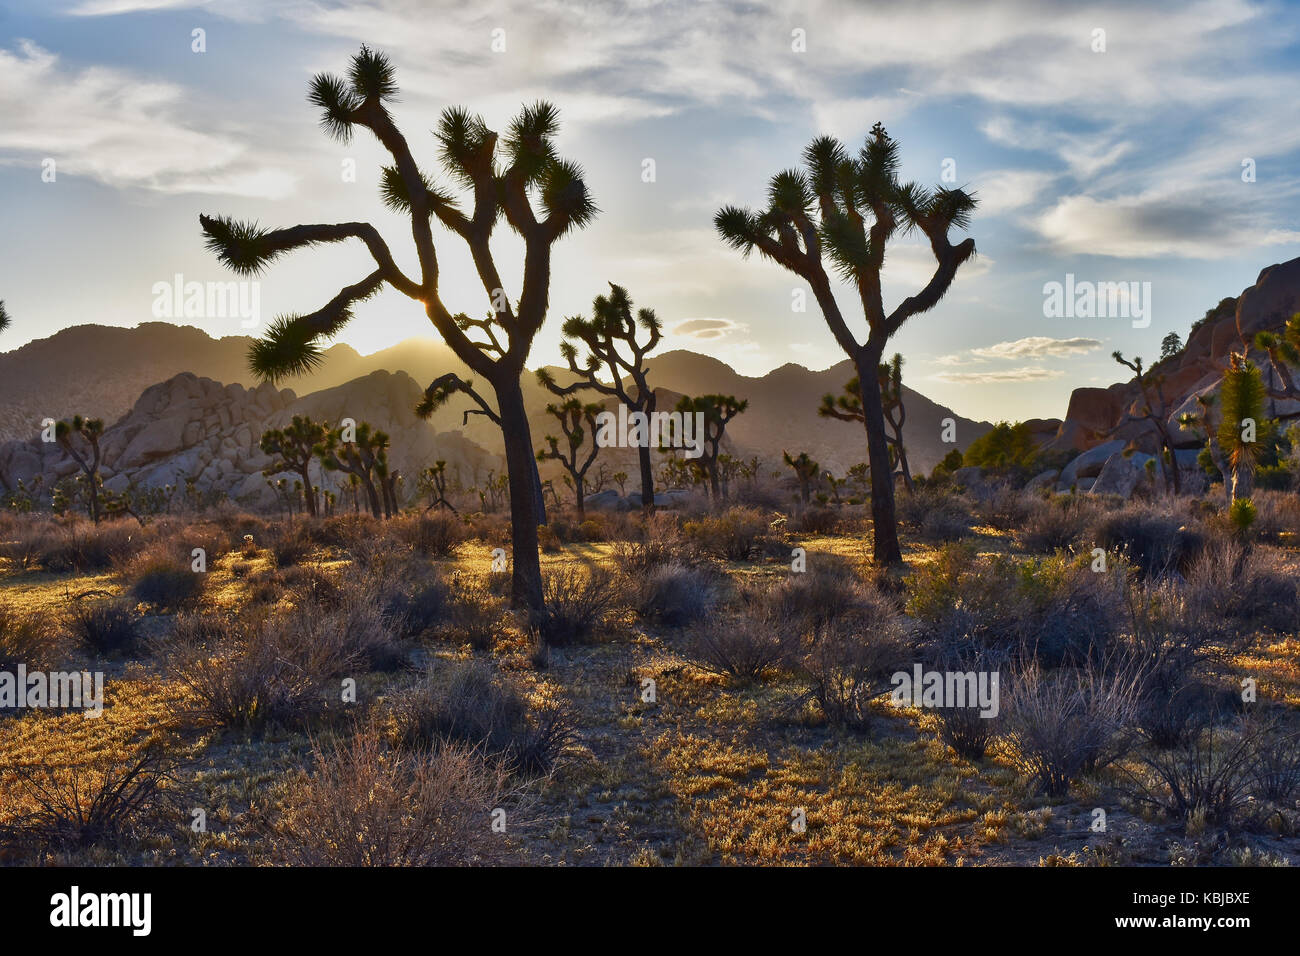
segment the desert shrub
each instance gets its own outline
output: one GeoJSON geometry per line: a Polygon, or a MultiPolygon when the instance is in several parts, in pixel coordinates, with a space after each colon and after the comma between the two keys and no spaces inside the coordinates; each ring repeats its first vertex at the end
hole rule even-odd
{"type": "Polygon", "coordinates": [[[852,610],[830,621],[802,652],[798,666],[809,697],[816,702],[828,723],[834,726],[861,729],[868,724],[870,700],[887,689],[890,676],[901,668],[908,655],[897,610],[885,595],[870,590],[852,610]]]}
{"type": "Polygon", "coordinates": [[[970,516],[963,499],[944,486],[929,484],[918,486],[911,492],[898,496],[898,517],[925,540],[954,541],[970,534],[970,516]]]}
{"type": "Polygon", "coordinates": [[[50,620],[46,617],[20,611],[9,605],[0,605],[0,671],[10,671],[19,663],[25,664],[29,671],[46,669],[53,661],[59,644],[57,631],[50,620]]]}
{"type": "Polygon", "coordinates": [[[1036,502],[1017,529],[1017,539],[1021,547],[1033,553],[1049,554],[1059,550],[1069,550],[1075,547],[1083,535],[1090,521],[1094,519],[1092,509],[1083,503],[1089,499],[1073,495],[1050,498],[1036,502]]]}
{"type": "Polygon", "coordinates": [[[405,633],[411,636],[418,636],[443,624],[451,615],[453,603],[451,591],[445,581],[436,577],[431,580],[419,583],[411,589],[399,591],[390,598],[385,608],[392,619],[402,622],[405,633]]]}
{"type": "Polygon", "coordinates": [[[971,761],[982,760],[997,734],[997,726],[995,718],[984,716],[976,705],[940,707],[935,712],[939,725],[939,738],[960,756],[971,761]]]}
{"type": "Polygon", "coordinates": [[[1090,531],[1090,537],[1097,547],[1122,555],[1149,577],[1156,577],[1175,572],[1184,573],[1205,546],[1205,539],[1202,533],[1186,526],[1185,522],[1174,514],[1154,511],[1140,505],[1133,505],[1101,518],[1090,531]]]}
{"type": "Polygon", "coordinates": [[[1136,582],[1125,591],[1129,623],[1124,645],[1125,656],[1140,673],[1141,695],[1137,720],[1150,741],[1160,748],[1182,746],[1197,736],[1211,722],[1221,696],[1209,682],[1209,674],[1243,644],[1245,638],[1212,609],[1207,609],[1189,598],[1189,590],[1169,580],[1156,582],[1136,582]]]}
{"type": "Polygon", "coordinates": [[[1188,602],[1194,611],[1206,616],[1217,614],[1228,621],[1283,632],[1294,630],[1300,617],[1300,594],[1294,574],[1280,565],[1276,557],[1251,546],[1228,540],[1213,540],[1192,562],[1186,573],[1188,602]]]}
{"type": "Polygon", "coordinates": [[[1232,826],[1249,805],[1256,779],[1262,736],[1261,727],[1242,722],[1236,729],[1210,726],[1173,748],[1145,751],[1138,756],[1143,772],[1131,773],[1129,793],[1139,803],[1155,807],[1192,828],[1204,825],[1232,826]]]}
{"type": "Polygon", "coordinates": [[[766,614],[777,626],[792,627],[810,640],[816,640],[831,622],[857,611],[872,607],[878,596],[853,570],[845,561],[833,555],[811,555],[808,568],[805,572],[787,575],[762,596],[766,614]]]}
{"type": "Polygon", "coordinates": [[[761,604],[755,602],[738,614],[710,618],[693,626],[685,636],[686,654],[695,665],[708,672],[730,676],[746,681],[760,680],[766,672],[785,663],[798,635],[772,618],[761,604]]]}
{"type": "Polygon", "coordinates": [[[0,533],[0,558],[4,558],[9,564],[9,570],[20,572],[35,570],[42,567],[42,559],[61,529],[54,522],[29,516],[6,515],[3,529],[0,533]]]}
{"type": "Polygon", "coordinates": [[[1040,791],[1051,797],[1065,797],[1072,782],[1084,773],[1098,770],[1123,756],[1133,744],[1128,730],[1138,709],[1138,682],[1133,672],[1107,673],[1099,669],[1063,669],[1049,674],[1032,663],[1014,676],[1006,704],[1006,734],[1012,745],[1016,766],[1035,781],[1040,791]]]}
{"type": "Polygon", "coordinates": [[[415,751],[389,751],[378,732],[364,729],[345,741],[313,746],[313,771],[293,778],[280,816],[273,826],[272,841],[277,857],[290,864],[314,866],[441,866],[481,864],[499,857],[499,838],[487,824],[488,816],[506,794],[505,776],[500,764],[485,760],[468,746],[451,744],[415,751]]]}
{"type": "Polygon", "coordinates": [[[999,487],[980,504],[979,511],[981,516],[989,526],[999,531],[1015,531],[1023,527],[1028,519],[1036,510],[1033,499],[1018,489],[1003,485],[999,487]]]}
{"type": "Polygon", "coordinates": [[[676,516],[669,512],[660,511],[642,517],[632,525],[630,537],[615,543],[613,551],[615,562],[619,568],[629,575],[637,575],[672,562],[687,563],[690,557],[685,548],[682,533],[676,516]]]}
{"type": "Polygon", "coordinates": [[[705,568],[694,568],[673,562],[645,570],[629,582],[629,600],[634,610],[643,618],[658,625],[672,628],[683,627],[708,615],[720,601],[721,581],[717,573],[705,568]]]}
{"type": "Polygon", "coordinates": [[[907,610],[917,619],[923,639],[985,648],[1002,654],[1036,658],[1047,666],[1104,657],[1117,634],[1122,604],[1122,569],[1118,565],[1103,573],[1091,572],[1089,564],[1060,555],[1024,560],[998,555],[980,557],[970,546],[950,545],[943,547],[932,561],[918,568],[907,582],[907,610]]]}
{"type": "Polygon", "coordinates": [[[518,686],[493,670],[485,660],[456,663],[444,677],[432,672],[402,695],[395,707],[398,743],[404,748],[434,748],[442,741],[453,741],[480,749],[487,755],[501,759],[509,771],[526,775],[547,775],[554,769],[577,730],[576,714],[567,706],[550,700],[530,707],[518,686]]]}
{"type": "Polygon", "coordinates": [[[1271,724],[1263,727],[1258,735],[1256,751],[1251,766],[1252,788],[1257,795],[1280,806],[1294,806],[1295,797],[1300,793],[1300,734],[1289,732],[1276,725],[1271,724]]]}
{"type": "Polygon", "coordinates": [[[33,844],[43,850],[55,848],[63,850],[113,844],[124,839],[168,832],[171,822],[163,820],[165,814],[174,820],[177,811],[168,786],[173,783],[176,759],[166,754],[160,745],[144,748],[128,759],[102,759],[82,766],[43,762],[38,765],[20,765],[8,768],[11,776],[0,821],[0,843],[33,844]]]}
{"type": "Polygon", "coordinates": [[[533,622],[540,637],[548,646],[562,646],[590,641],[596,634],[616,596],[611,572],[596,565],[583,572],[572,565],[546,575],[543,588],[544,606],[536,615],[533,622]]]}
{"type": "Polygon", "coordinates": [[[804,510],[795,521],[796,530],[802,533],[818,535],[829,535],[835,532],[840,523],[840,516],[836,511],[830,508],[818,507],[811,507],[804,510]]]}
{"type": "Polygon", "coordinates": [[[42,547],[37,558],[38,565],[48,571],[56,573],[105,570],[136,553],[140,549],[135,537],[140,530],[134,522],[122,521],[104,521],[100,525],[74,520],[59,527],[49,535],[42,538],[42,547]]]}
{"type": "Polygon", "coordinates": [[[744,561],[757,550],[761,550],[771,534],[771,519],[756,509],[737,505],[717,514],[709,514],[684,523],[682,529],[687,541],[703,552],[732,561],[744,561]]]}
{"type": "Polygon", "coordinates": [[[310,555],[313,545],[307,525],[301,524],[274,525],[268,534],[267,549],[274,565],[278,568],[288,568],[299,564],[310,555]]]}
{"type": "Polygon", "coordinates": [[[139,617],[128,604],[97,592],[93,592],[73,599],[67,615],[68,630],[74,639],[96,653],[103,654],[129,651],[133,649],[139,636],[139,617]]]}
{"type": "Polygon", "coordinates": [[[437,510],[419,515],[400,519],[394,522],[397,535],[417,553],[431,557],[443,558],[453,556],[469,536],[464,523],[459,517],[444,510],[437,510]]]}
{"type": "Polygon", "coordinates": [[[470,646],[478,650],[490,650],[503,626],[504,600],[494,587],[509,585],[509,575],[496,574],[486,580],[457,576],[453,578],[451,589],[451,604],[449,618],[439,631],[439,636],[470,646]]]}
{"type": "Polygon", "coordinates": [[[193,571],[189,564],[180,565],[165,559],[160,559],[145,564],[139,568],[137,577],[131,587],[131,595],[139,601],[166,610],[174,610],[194,604],[202,595],[207,578],[205,574],[193,571]]]}

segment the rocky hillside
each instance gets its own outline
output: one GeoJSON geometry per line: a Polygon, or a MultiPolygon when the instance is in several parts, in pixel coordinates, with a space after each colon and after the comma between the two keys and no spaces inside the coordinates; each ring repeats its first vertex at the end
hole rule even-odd
{"type": "MultiPolygon", "coordinates": [[[[128,413],[107,428],[101,440],[105,486],[116,492],[133,485],[143,488],[180,487],[191,477],[200,490],[218,492],[256,509],[273,507],[276,500],[262,473],[272,462],[258,447],[261,434],[300,413],[332,424],[349,417],[388,431],[392,441],[390,461],[407,478],[402,491],[408,500],[416,492],[415,474],[438,458],[448,461],[450,471],[468,485],[485,477],[488,470],[501,467],[495,457],[454,431],[442,433],[412,413],[422,389],[406,373],[377,371],[358,379],[299,398],[293,391],[265,384],[249,390],[239,383],[225,384],[186,372],[146,389],[128,413]]],[[[41,474],[44,489],[75,471],[76,465],[55,445],[37,437],[0,443],[0,488],[13,489],[19,480],[29,483],[41,474]]],[[[335,476],[322,476],[322,487],[342,486],[335,476]]]]}
{"type": "MultiPolygon", "coordinates": [[[[1234,299],[1227,299],[1193,330],[1181,352],[1157,364],[1153,370],[1163,376],[1164,409],[1181,467],[1194,482],[1201,479],[1196,460],[1202,441],[1194,431],[1180,429],[1178,421],[1183,414],[1197,411],[1197,396],[1216,395],[1229,352],[1246,349],[1271,386],[1278,386],[1268,356],[1253,348],[1254,335],[1261,330],[1280,331],[1289,317],[1300,309],[1300,258],[1263,269],[1254,284],[1234,299]]],[[[1080,388],[1073,390],[1065,419],[1045,441],[1046,448],[1083,452],[1054,479],[1058,488],[1076,487],[1109,493],[1130,494],[1146,461],[1158,450],[1151,422],[1130,419],[1138,415],[1142,402],[1138,384],[1132,379],[1103,388],[1080,388]]],[[[1286,421],[1300,419],[1300,401],[1269,399],[1268,416],[1286,421]]]]}

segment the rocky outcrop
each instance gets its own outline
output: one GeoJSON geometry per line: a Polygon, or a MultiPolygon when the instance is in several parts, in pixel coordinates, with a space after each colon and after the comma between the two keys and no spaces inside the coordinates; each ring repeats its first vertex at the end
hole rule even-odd
{"type": "MultiPolygon", "coordinates": [[[[334,425],[348,417],[389,433],[391,465],[406,479],[400,494],[408,500],[416,493],[415,475],[438,458],[447,461],[451,475],[470,485],[500,462],[456,432],[440,433],[413,413],[422,391],[407,374],[378,371],[353,381],[298,398],[291,389],[278,390],[267,383],[252,389],[184,373],[146,389],[127,414],[105,431],[101,439],[103,483],[108,490],[182,488],[190,478],[200,492],[219,494],[252,508],[274,508],[275,496],[263,472],[273,461],[259,449],[262,432],[286,423],[296,414],[334,425]]],[[[45,491],[77,468],[58,444],[42,441],[39,435],[24,441],[11,441],[0,445],[0,487],[11,490],[40,476],[45,491]]],[[[342,486],[334,475],[324,474],[318,479],[322,487],[342,486]]]]}

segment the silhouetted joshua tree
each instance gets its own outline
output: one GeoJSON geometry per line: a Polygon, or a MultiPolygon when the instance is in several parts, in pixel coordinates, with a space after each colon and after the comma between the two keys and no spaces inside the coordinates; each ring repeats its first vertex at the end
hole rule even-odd
{"type": "MultiPolygon", "coordinates": [[[[891,361],[879,366],[879,378],[884,418],[893,434],[887,438],[890,448],[891,474],[896,463],[904,480],[905,486],[909,492],[914,488],[903,439],[903,427],[906,415],[902,392],[901,371],[903,360],[901,354],[895,353],[891,361]]],[[[838,396],[824,395],[818,411],[819,415],[847,421],[865,422],[865,416],[862,410],[860,382],[856,376],[845,384],[842,394],[838,396]]]]}
{"type": "Polygon", "coordinates": [[[927,190],[914,183],[899,183],[899,146],[878,122],[855,157],[837,139],[825,135],[812,141],[803,153],[807,171],[793,169],[780,172],[770,179],[767,208],[762,213],[727,205],[716,213],[714,223],[723,240],[747,254],[755,249],[809,283],[834,339],[854,363],[860,384],[872,484],[873,558],[880,565],[901,563],[889,450],[880,385],[876,372],[890,339],[908,319],[933,309],[949,289],[959,267],[976,253],[972,237],[952,245],[948,230],[967,227],[977,200],[962,190],[937,187],[927,190]],[[882,297],[881,278],[887,243],[901,230],[919,229],[927,237],[937,267],[926,286],[886,314],[882,297]],[[868,329],[866,342],[857,341],[834,295],[824,257],[857,292],[868,329]]]}
{"type": "Polygon", "coordinates": [[[373,517],[378,518],[391,513],[387,507],[387,495],[381,498],[381,488],[376,485],[376,479],[383,477],[377,473],[377,464],[385,464],[389,437],[384,431],[373,431],[369,423],[363,422],[356,425],[350,441],[345,441],[343,428],[331,429],[314,450],[326,471],[342,471],[353,477],[364,492],[373,517]]]}
{"type": "Polygon", "coordinates": [[[445,460],[437,460],[433,466],[423,469],[418,478],[421,489],[428,495],[430,502],[425,509],[426,512],[439,507],[444,507],[453,513],[457,513],[457,509],[451,504],[447,497],[448,483],[445,460]]]}
{"type": "Polygon", "coordinates": [[[1128,362],[1118,350],[1111,354],[1116,361],[1134,372],[1141,396],[1141,404],[1138,415],[1127,412],[1108,434],[1113,434],[1128,423],[1135,421],[1146,420],[1150,422],[1157,436],[1158,444],[1157,456],[1167,489],[1178,495],[1181,491],[1180,472],[1175,454],[1168,418],[1171,412],[1163,394],[1164,374],[1156,374],[1149,370],[1144,371],[1142,359],[1138,357],[1128,362]]]}
{"type": "Polygon", "coordinates": [[[3,300],[0,300],[0,332],[5,331],[9,326],[11,321],[7,311],[3,300]]]}
{"type": "Polygon", "coordinates": [[[704,430],[701,456],[691,461],[692,468],[708,478],[711,499],[716,503],[721,500],[719,461],[720,445],[728,423],[748,408],[748,400],[740,400],[731,395],[710,394],[696,397],[683,396],[677,404],[675,410],[687,414],[702,413],[704,430]]]}
{"type": "Polygon", "coordinates": [[[548,447],[538,450],[537,461],[555,460],[560,463],[569,477],[574,491],[576,509],[580,520],[585,517],[585,493],[586,475],[600,450],[595,440],[597,428],[596,417],[604,408],[598,403],[585,404],[577,397],[571,397],[560,404],[549,404],[545,410],[557,420],[567,445],[567,450],[560,450],[558,437],[546,435],[544,439],[548,447]],[[582,449],[589,435],[591,440],[588,448],[582,449]]]}
{"type": "MultiPolygon", "coordinates": [[[[632,413],[643,413],[648,417],[657,409],[654,389],[648,385],[645,358],[661,341],[661,325],[653,309],[641,308],[633,315],[633,305],[625,288],[610,282],[610,295],[594,298],[592,319],[575,316],[567,318],[563,326],[564,335],[585,346],[587,353],[582,368],[577,365],[578,345],[566,340],[560,348],[570,370],[581,378],[570,385],[557,387],[552,373],[540,368],[537,373],[539,381],[557,395],[564,396],[580,389],[591,389],[603,395],[615,397],[632,413]],[[647,332],[644,344],[637,342],[638,328],[647,332]],[[602,374],[608,377],[608,382],[601,381],[602,374]],[[625,386],[625,379],[630,379],[630,387],[625,386]]],[[[654,477],[649,442],[638,447],[643,510],[652,510],[654,505],[654,477]]]]}
{"type": "Polygon", "coordinates": [[[406,276],[373,225],[358,222],[269,230],[224,218],[200,217],[210,247],[235,271],[253,275],[286,252],[322,243],[359,239],[366,244],[377,268],[311,315],[281,317],[250,351],[250,366],[267,380],[310,370],[321,361],[321,341],[337,334],[351,318],[353,306],[389,285],[421,305],[436,331],[473,374],[487,380],[496,395],[494,410],[468,380],[447,374],[431,383],[419,408],[427,416],[455,392],[467,393],[502,428],[511,491],[512,525],[512,600],[538,611],[543,605],[537,526],[544,514],[520,378],[533,342],[547,315],[552,247],[560,238],[590,222],[597,212],[577,165],[558,156],[553,141],[559,125],[556,108],[542,101],[522,109],[502,137],[488,128],[482,118],[456,106],[443,112],[436,133],[441,167],[469,194],[470,208],[463,210],[451,193],[437,187],[420,168],[386,107],[399,91],[389,58],[364,47],[353,58],[346,78],[323,73],[313,78],[309,100],[322,109],[322,128],[345,143],[358,127],[371,131],[394,160],[382,173],[381,192],[386,205],[409,218],[419,270],[418,279],[406,276]],[[439,292],[440,267],[431,231],[434,217],[466,244],[493,313],[481,322],[450,313],[439,292]],[[501,220],[524,241],[523,287],[515,300],[508,297],[489,240],[501,220]]]}
{"type": "Polygon", "coordinates": [[[88,512],[93,521],[98,523],[102,516],[100,494],[99,468],[102,458],[99,442],[104,430],[103,422],[99,419],[89,419],[77,414],[69,421],[60,419],[55,426],[55,437],[57,442],[82,471],[88,485],[88,512]],[[74,446],[74,439],[78,439],[81,449],[74,446]]]}
{"type": "Polygon", "coordinates": [[[788,451],[783,453],[784,461],[794,472],[799,486],[801,502],[805,507],[809,502],[811,489],[820,472],[820,465],[805,452],[801,452],[798,456],[792,456],[788,451]]]}
{"type": "Polygon", "coordinates": [[[271,429],[264,432],[259,442],[262,453],[273,457],[273,461],[262,473],[268,476],[285,471],[291,471],[299,476],[306,492],[306,507],[309,515],[316,516],[319,511],[316,493],[311,481],[309,467],[315,455],[315,447],[325,441],[328,429],[323,423],[313,422],[310,417],[295,415],[287,426],[281,429],[271,429]]]}

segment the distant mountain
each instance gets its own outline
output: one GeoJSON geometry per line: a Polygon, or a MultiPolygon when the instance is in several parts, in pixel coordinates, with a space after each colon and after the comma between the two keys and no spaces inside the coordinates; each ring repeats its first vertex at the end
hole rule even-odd
{"type": "MultiPolygon", "coordinates": [[[[103,418],[110,425],[127,414],[146,389],[186,372],[227,385],[257,386],[247,367],[248,336],[214,338],[194,327],[151,321],[131,329],[81,324],[0,355],[0,440],[31,438],[45,417],[59,418],[81,413],[103,418]]],[[[660,409],[669,409],[680,394],[726,393],[749,399],[751,408],[729,426],[733,454],[756,455],[779,470],[782,451],[807,451],[827,468],[840,473],[866,457],[865,432],[855,424],[817,417],[816,410],[823,393],[837,393],[853,373],[849,362],[818,372],[791,363],[760,377],[745,377],[714,357],[675,350],[650,359],[651,381],[662,393],[660,409]]],[[[323,389],[331,389],[379,371],[406,372],[420,388],[447,370],[472,377],[447,346],[433,339],[413,339],[364,357],[347,345],[330,346],[316,372],[281,382],[303,399],[323,389]]],[[[956,447],[964,448],[991,425],[965,419],[905,386],[905,437],[914,471],[929,470],[952,446],[940,442],[941,420],[951,416],[956,422],[956,447]]],[[[494,456],[502,453],[498,429],[481,414],[462,418],[469,401],[453,401],[430,418],[435,434],[456,431],[494,456]]],[[[543,409],[553,399],[528,373],[523,384],[536,446],[555,425],[543,409]]],[[[632,456],[609,455],[610,470],[627,469],[632,456]]]]}

